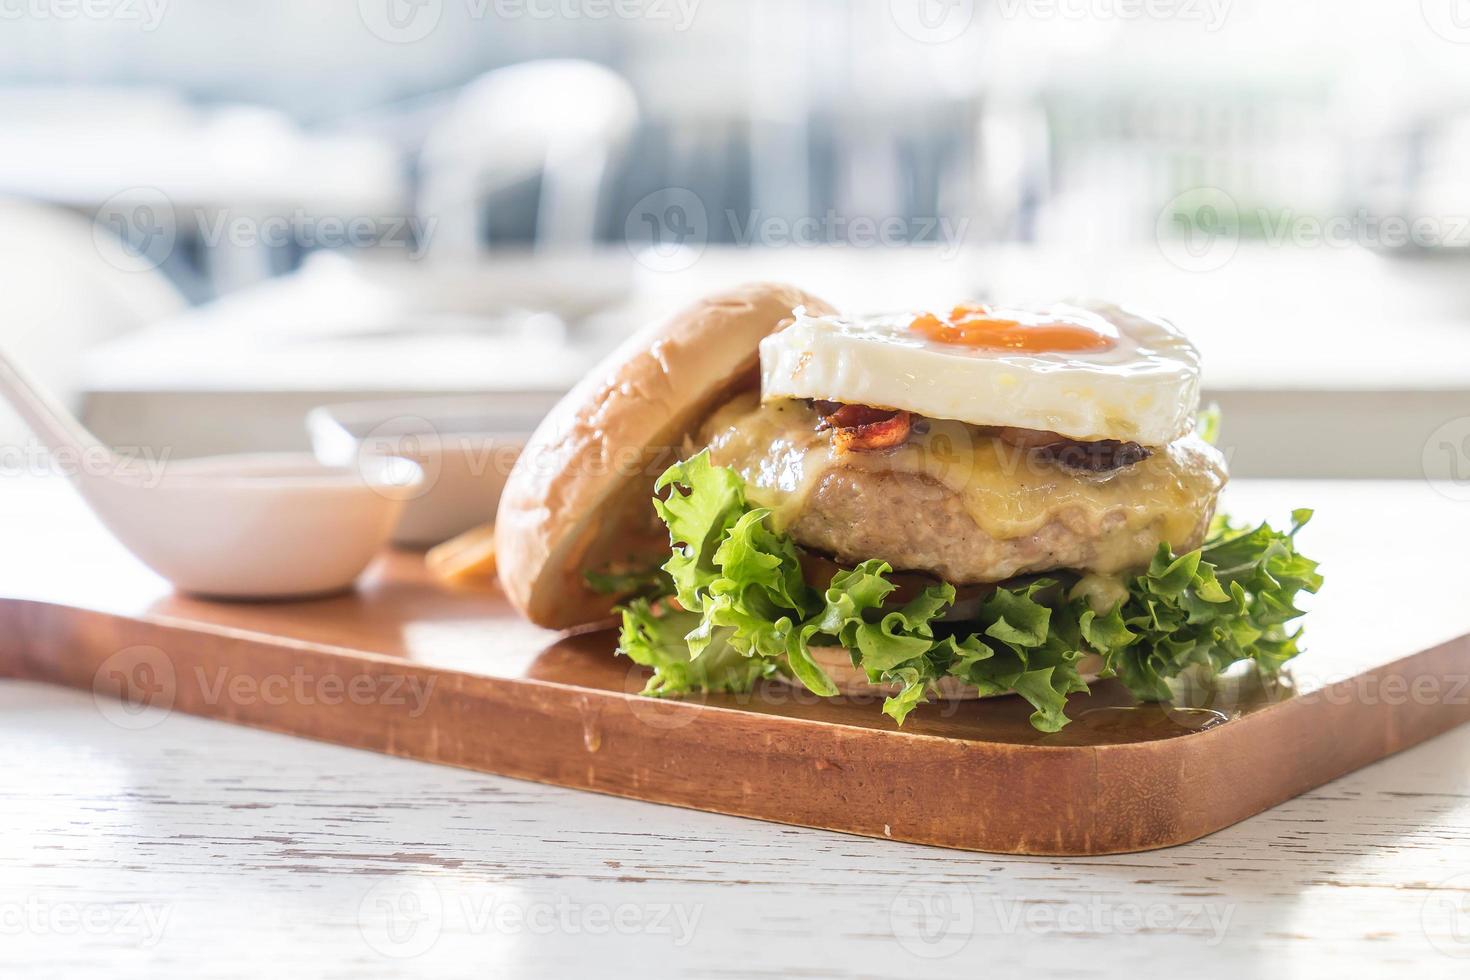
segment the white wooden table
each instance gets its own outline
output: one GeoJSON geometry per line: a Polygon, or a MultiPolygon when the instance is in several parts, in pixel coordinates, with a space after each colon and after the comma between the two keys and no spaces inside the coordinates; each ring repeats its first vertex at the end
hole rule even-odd
{"type": "Polygon", "coordinates": [[[173,714],[141,730],[114,725],[88,694],[9,680],[0,693],[0,976],[199,978],[274,975],[293,977],[869,976],[1046,977],[1098,976],[1464,978],[1470,969],[1470,727],[1465,727],[1195,844],[1160,852],[1095,859],[1038,859],[970,854],[773,825],[604,797],[406,761],[173,714]]]}

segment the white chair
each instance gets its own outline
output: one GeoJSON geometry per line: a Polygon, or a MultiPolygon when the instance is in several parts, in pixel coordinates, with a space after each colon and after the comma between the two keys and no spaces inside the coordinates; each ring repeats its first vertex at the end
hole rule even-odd
{"type": "Polygon", "coordinates": [[[637,101],[629,84],[615,72],[591,63],[572,60],[532,61],[493,71],[466,86],[427,136],[421,157],[421,188],[416,208],[422,219],[435,221],[429,252],[431,259],[470,260],[480,251],[479,202],[486,194],[541,173],[542,187],[537,219],[536,248],[549,251],[589,248],[595,238],[598,201],[609,164],[630,137],[638,118],[637,101]]]}
{"type": "MultiPolygon", "coordinates": [[[[0,199],[0,269],[4,269],[3,311],[0,315],[0,346],[27,369],[40,385],[62,397],[73,410],[78,409],[80,352],[86,348],[184,310],[188,304],[164,275],[154,269],[138,269],[136,259],[126,254],[120,243],[76,213],[23,201],[0,199]]],[[[0,445],[14,445],[24,438],[24,428],[6,412],[0,415],[0,445]]]]}

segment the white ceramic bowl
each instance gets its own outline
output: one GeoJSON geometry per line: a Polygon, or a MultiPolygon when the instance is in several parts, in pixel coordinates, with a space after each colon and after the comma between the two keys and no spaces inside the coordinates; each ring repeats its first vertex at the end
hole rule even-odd
{"type": "Polygon", "coordinates": [[[168,463],[159,479],[126,475],[79,478],[79,489],[105,525],[142,561],[182,591],[214,598],[249,599],[299,598],[332,593],[348,588],[389,539],[407,496],[415,494],[420,469],[414,462],[384,457],[357,467],[325,467],[306,453],[209,457],[168,463]]]}
{"type": "Polygon", "coordinates": [[[405,507],[392,537],[396,544],[413,547],[430,547],[474,526],[492,521],[507,477],[537,419],[509,413],[500,402],[482,397],[450,397],[433,399],[389,400],[320,406],[308,414],[307,425],[317,460],[332,466],[366,466],[384,457],[404,457],[422,466],[424,481],[405,507]]]}

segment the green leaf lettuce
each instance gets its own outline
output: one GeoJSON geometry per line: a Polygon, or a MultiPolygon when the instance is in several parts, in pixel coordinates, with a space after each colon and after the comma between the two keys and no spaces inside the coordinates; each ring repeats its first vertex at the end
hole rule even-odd
{"type": "Polygon", "coordinates": [[[882,710],[900,724],[942,678],[954,677],[988,695],[1014,693],[1031,703],[1035,728],[1052,733],[1067,725],[1066,697],[1089,690],[1077,667],[1088,653],[1101,654],[1108,676],[1116,676],[1143,700],[1167,700],[1170,679],[1191,666],[1217,672],[1245,659],[1272,673],[1298,652],[1299,632],[1286,625],[1301,614],[1296,598],[1321,586],[1316,563],[1295,552],[1294,537],[1311,512],[1296,511],[1290,532],[1280,533],[1265,524],[1245,531],[1219,519],[1204,547],[1178,556],[1163,544],[1146,570],[1125,580],[1126,595],[1101,612],[1076,574],[1064,573],[998,588],[981,603],[978,616],[961,624],[941,621],[956,598],[952,585],[934,584],[901,605],[891,601],[896,589],[888,563],[874,559],[835,573],[825,589],[812,588],[802,571],[800,546],[771,527],[768,511],[748,503],[740,476],[701,453],[672,467],[657,481],[654,506],[669,530],[673,555],[663,567],[670,598],[637,598],[623,607],[620,652],[654,672],[644,694],[667,696],[695,692],[743,692],[776,673],[793,678],[818,695],[834,696],[838,689],[811,656],[812,647],[841,647],[873,683],[897,686],[882,710]]]}

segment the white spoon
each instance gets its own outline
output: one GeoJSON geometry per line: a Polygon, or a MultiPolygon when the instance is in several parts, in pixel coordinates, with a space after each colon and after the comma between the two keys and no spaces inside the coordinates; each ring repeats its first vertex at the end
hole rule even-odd
{"type": "Polygon", "coordinates": [[[307,453],[223,456],[149,464],[113,454],[62,406],[27,380],[0,351],[0,391],[59,462],[96,516],[135,556],[182,591],[220,598],[275,599],[325,594],[348,588],[390,537],[405,501],[415,495],[424,477],[419,466],[405,459],[363,457],[358,467],[324,466],[307,453]]]}

